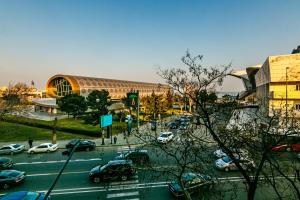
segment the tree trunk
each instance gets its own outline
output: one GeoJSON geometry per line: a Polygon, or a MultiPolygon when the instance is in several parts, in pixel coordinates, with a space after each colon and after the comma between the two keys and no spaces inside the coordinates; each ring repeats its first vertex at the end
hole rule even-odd
{"type": "Polygon", "coordinates": [[[254,184],[252,181],[251,184],[250,183],[247,196],[248,198],[246,199],[250,200],[254,200],[255,194],[257,188],[257,184],[254,184]]]}

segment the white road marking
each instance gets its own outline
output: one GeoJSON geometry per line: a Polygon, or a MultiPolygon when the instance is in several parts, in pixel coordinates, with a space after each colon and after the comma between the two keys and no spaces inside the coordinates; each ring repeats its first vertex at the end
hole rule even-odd
{"type": "Polygon", "coordinates": [[[109,199],[110,198],[118,198],[123,197],[134,196],[138,196],[139,194],[139,192],[137,191],[135,192],[129,192],[119,193],[107,194],[107,198],[109,199]]]}
{"type": "MultiPolygon", "coordinates": [[[[56,161],[47,161],[31,162],[15,163],[15,165],[29,165],[42,164],[46,164],[61,163],[66,162],[66,160],[58,160],[56,161]]],[[[83,162],[96,161],[100,161],[103,159],[99,158],[93,158],[91,159],[78,159],[68,161],[70,162],[83,162]]]]}
{"type": "MultiPolygon", "coordinates": [[[[31,174],[25,175],[28,177],[42,176],[46,176],[57,175],[58,173],[59,172],[55,173],[51,173],[39,174],[31,174]]],[[[78,172],[66,172],[62,173],[63,175],[74,174],[89,173],[89,171],[80,171],[78,172]]]]}
{"type": "Polygon", "coordinates": [[[111,182],[110,185],[114,185],[125,184],[130,184],[137,183],[140,181],[138,180],[131,180],[133,181],[129,181],[115,182],[111,182]]]}

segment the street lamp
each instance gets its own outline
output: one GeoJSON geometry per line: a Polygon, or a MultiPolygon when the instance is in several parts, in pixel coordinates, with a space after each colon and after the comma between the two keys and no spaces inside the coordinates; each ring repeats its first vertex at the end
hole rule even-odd
{"type": "Polygon", "coordinates": [[[286,117],[285,115],[286,121],[286,128],[287,130],[288,122],[288,89],[287,85],[288,77],[287,71],[289,68],[290,67],[286,67],[286,117]]]}
{"type": "MultiPolygon", "coordinates": [[[[104,130],[101,126],[101,130],[102,144],[100,145],[105,145],[104,138],[104,130]]],[[[96,103],[99,103],[100,101],[101,100],[97,98],[96,101],[96,103]]]]}

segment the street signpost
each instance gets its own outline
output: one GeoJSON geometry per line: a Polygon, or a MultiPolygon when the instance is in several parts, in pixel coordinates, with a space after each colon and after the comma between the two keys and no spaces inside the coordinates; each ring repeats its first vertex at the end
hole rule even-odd
{"type": "Polygon", "coordinates": [[[138,90],[136,91],[127,93],[127,106],[130,108],[135,108],[137,113],[137,129],[139,132],[139,102],[140,104],[139,99],[139,92],[138,90]]]}
{"type": "Polygon", "coordinates": [[[112,125],[112,114],[107,114],[109,115],[104,115],[100,116],[99,123],[100,127],[102,130],[102,145],[106,144],[104,142],[104,127],[107,127],[112,125]]]}

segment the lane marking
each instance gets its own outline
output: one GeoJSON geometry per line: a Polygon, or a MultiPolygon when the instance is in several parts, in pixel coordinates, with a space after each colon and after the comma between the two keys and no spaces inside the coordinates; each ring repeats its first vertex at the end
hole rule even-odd
{"type": "Polygon", "coordinates": [[[134,196],[138,196],[139,194],[139,192],[137,191],[135,192],[129,192],[121,193],[107,194],[107,197],[105,197],[109,199],[110,198],[118,198],[123,197],[134,196]]]}
{"type": "MultiPolygon", "coordinates": [[[[39,174],[29,174],[25,176],[29,177],[42,176],[44,176],[58,175],[59,172],[55,173],[51,173],[39,174]]],[[[63,175],[74,174],[88,173],[91,171],[80,171],[78,172],[66,172],[62,173],[63,175]]]]}
{"type": "MultiPolygon", "coordinates": [[[[61,163],[66,162],[66,160],[60,160],[56,161],[46,161],[30,162],[26,162],[16,163],[13,165],[29,165],[42,164],[46,164],[61,163]]],[[[68,161],[70,162],[83,162],[96,161],[100,161],[103,159],[99,158],[93,158],[91,159],[78,159],[68,161]]]]}
{"type": "MultiPolygon", "coordinates": [[[[150,186],[146,186],[130,187],[123,187],[113,188],[109,188],[90,190],[73,191],[67,192],[53,192],[52,191],[51,196],[58,195],[74,194],[83,193],[93,193],[97,192],[114,191],[127,190],[138,189],[153,188],[166,187],[169,185],[152,185],[150,186]]],[[[37,191],[40,192],[48,192],[46,191],[37,191]]]]}

